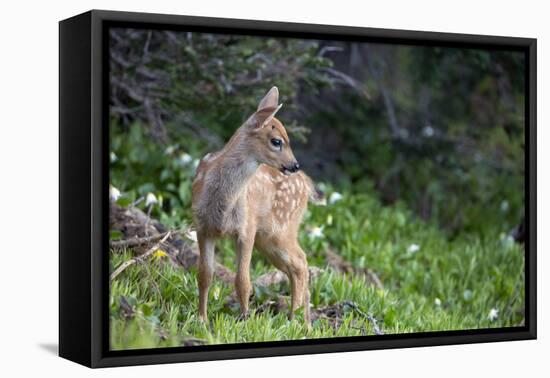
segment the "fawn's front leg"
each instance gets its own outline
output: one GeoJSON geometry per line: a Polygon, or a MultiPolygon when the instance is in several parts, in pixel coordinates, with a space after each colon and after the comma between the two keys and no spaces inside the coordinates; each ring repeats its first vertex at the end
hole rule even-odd
{"type": "Polygon", "coordinates": [[[215,268],[215,239],[207,237],[198,233],[197,237],[199,246],[199,278],[199,315],[202,321],[207,322],[207,307],[209,286],[210,286],[213,276],[215,268]]]}
{"type": "Polygon", "coordinates": [[[236,292],[239,299],[243,318],[248,317],[249,303],[249,299],[252,287],[250,280],[250,264],[254,243],[255,231],[250,230],[246,235],[239,235],[236,242],[237,248],[237,269],[235,283],[236,292]]]}

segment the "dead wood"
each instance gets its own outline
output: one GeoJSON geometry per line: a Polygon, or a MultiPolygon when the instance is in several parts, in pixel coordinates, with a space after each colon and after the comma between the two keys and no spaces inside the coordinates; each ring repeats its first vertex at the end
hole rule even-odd
{"type": "Polygon", "coordinates": [[[290,300],[289,296],[278,295],[274,300],[266,300],[261,303],[256,307],[255,312],[256,314],[260,314],[265,312],[270,311],[275,314],[283,312],[287,312],[289,307],[288,304],[290,300]]]}
{"type": "MultiPolygon", "coordinates": [[[[342,325],[346,312],[353,311],[365,319],[368,320],[372,327],[373,331],[376,335],[380,335],[384,334],[378,323],[378,321],[372,314],[363,312],[356,303],[352,301],[344,301],[338,303],[311,309],[312,322],[319,319],[325,319],[331,327],[336,330],[342,325]]],[[[363,335],[367,334],[365,327],[357,327],[363,335]]]]}
{"type": "Polygon", "coordinates": [[[383,285],[378,276],[374,272],[367,268],[359,268],[355,267],[349,262],[345,260],[342,256],[330,249],[327,249],[326,254],[327,264],[338,272],[346,274],[352,274],[362,276],[364,276],[366,281],[370,284],[374,286],[379,289],[383,289],[383,285]]]}
{"type": "Polygon", "coordinates": [[[171,231],[168,231],[160,241],[156,243],[144,253],[138,256],[132,258],[126,261],[121,264],[114,270],[110,276],[110,281],[112,281],[121,273],[130,266],[135,264],[139,262],[142,262],[160,248],[161,244],[169,238],[171,234],[171,231]]]}
{"type": "Polygon", "coordinates": [[[140,237],[142,238],[135,237],[128,239],[122,240],[118,240],[110,241],[109,244],[111,248],[125,248],[134,247],[146,244],[157,241],[161,239],[169,232],[175,232],[173,231],[166,231],[168,232],[161,233],[154,235],[146,237],[140,237]]]}
{"type": "MultiPolygon", "coordinates": [[[[111,247],[116,248],[121,246],[133,247],[139,254],[139,248],[156,240],[162,239],[169,231],[164,225],[157,220],[149,217],[141,209],[131,206],[124,208],[111,201],[110,208],[110,229],[119,231],[124,235],[124,240],[110,242],[111,247]]],[[[169,236],[162,244],[162,250],[167,253],[173,263],[187,270],[198,266],[198,261],[199,253],[196,243],[181,238],[180,232],[171,232],[169,236]]],[[[217,262],[215,276],[224,282],[229,283],[234,281],[235,274],[229,269],[217,262]]]]}
{"type": "Polygon", "coordinates": [[[182,346],[196,346],[205,345],[208,343],[207,340],[190,337],[182,339],[182,346]]]}

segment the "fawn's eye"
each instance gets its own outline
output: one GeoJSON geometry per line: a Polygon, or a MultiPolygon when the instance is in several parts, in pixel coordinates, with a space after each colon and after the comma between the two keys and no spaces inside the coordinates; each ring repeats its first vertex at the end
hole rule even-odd
{"type": "Polygon", "coordinates": [[[280,139],[274,138],[270,141],[272,145],[272,146],[277,147],[275,148],[281,149],[282,145],[282,141],[280,139]]]}

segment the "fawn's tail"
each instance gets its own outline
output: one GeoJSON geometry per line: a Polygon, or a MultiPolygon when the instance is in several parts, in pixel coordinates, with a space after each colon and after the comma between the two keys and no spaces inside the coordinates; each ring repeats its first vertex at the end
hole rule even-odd
{"type": "Polygon", "coordinates": [[[326,199],[324,192],[322,190],[315,186],[315,184],[312,179],[308,176],[304,174],[305,180],[309,189],[309,200],[312,204],[320,206],[325,206],[327,202],[326,199]]]}

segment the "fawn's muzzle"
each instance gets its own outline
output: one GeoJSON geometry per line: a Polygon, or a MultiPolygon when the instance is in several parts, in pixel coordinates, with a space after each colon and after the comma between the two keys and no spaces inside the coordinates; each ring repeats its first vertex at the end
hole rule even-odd
{"type": "Polygon", "coordinates": [[[300,167],[299,163],[296,161],[289,166],[282,166],[281,171],[285,174],[295,173],[295,172],[299,171],[300,167]]]}

